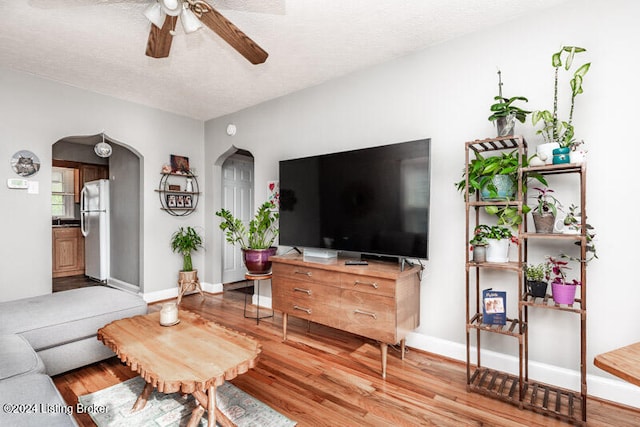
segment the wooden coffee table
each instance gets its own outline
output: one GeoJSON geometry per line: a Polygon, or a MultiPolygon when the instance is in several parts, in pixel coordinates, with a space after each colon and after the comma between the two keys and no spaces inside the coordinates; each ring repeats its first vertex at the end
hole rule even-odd
{"type": "Polygon", "coordinates": [[[199,404],[193,411],[188,427],[197,426],[206,409],[208,413],[208,426],[215,426],[216,422],[224,426],[234,425],[228,419],[216,406],[216,387],[254,367],[262,347],[258,341],[245,335],[206,320],[192,312],[181,310],[179,314],[180,323],[167,327],[159,324],[160,312],[117,320],[98,330],[97,337],[134,371],[139,373],[146,381],[145,388],[132,408],[132,412],[142,409],[154,388],[163,393],[179,392],[193,395],[199,404]]]}

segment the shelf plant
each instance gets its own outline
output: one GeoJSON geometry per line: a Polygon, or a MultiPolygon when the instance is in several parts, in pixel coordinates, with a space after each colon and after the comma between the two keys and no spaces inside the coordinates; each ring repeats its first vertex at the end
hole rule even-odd
{"type": "Polygon", "coordinates": [[[527,291],[534,297],[545,297],[548,284],[547,280],[548,280],[550,269],[549,265],[545,262],[534,265],[532,264],[526,264],[524,267],[524,271],[527,283],[527,291]]]}
{"type": "Polygon", "coordinates": [[[478,224],[474,230],[474,235],[470,242],[471,245],[478,244],[473,242],[486,242],[487,247],[486,256],[486,261],[491,262],[508,262],[508,252],[510,243],[518,244],[518,240],[516,236],[514,236],[510,228],[497,225],[490,226],[485,224],[478,224]]]}
{"type": "MultiPolygon", "coordinates": [[[[485,157],[480,153],[475,151],[475,158],[471,160],[467,168],[463,169],[462,179],[455,184],[457,190],[461,192],[466,200],[472,194],[479,191],[483,200],[498,201],[506,201],[513,200],[515,196],[518,168],[528,166],[527,159],[523,157],[520,164],[519,156],[516,149],[510,152],[504,152],[498,155],[485,157]],[[468,171],[468,181],[469,185],[467,190],[467,169],[468,171]]],[[[498,225],[503,225],[515,228],[522,222],[522,217],[515,206],[503,205],[492,205],[484,207],[487,213],[498,217],[498,225]]],[[[535,179],[547,186],[546,180],[541,174],[532,172],[524,177],[523,188],[526,192],[526,181],[530,178],[535,179]]],[[[522,212],[525,215],[530,209],[525,205],[522,212]]]]}
{"type": "Polygon", "coordinates": [[[585,63],[579,66],[574,72],[569,82],[571,92],[569,113],[566,121],[560,119],[558,113],[558,97],[559,71],[562,67],[568,72],[572,67],[574,60],[576,54],[585,52],[586,49],[575,46],[563,46],[560,50],[552,55],[552,65],[554,69],[554,88],[553,107],[552,111],[546,110],[537,110],[532,113],[532,122],[535,127],[541,120],[544,126],[536,132],[542,135],[546,143],[558,143],[560,147],[569,147],[578,144],[574,138],[575,130],[573,124],[573,117],[576,97],[583,93],[583,78],[589,70],[591,63],[585,63]]]}
{"type": "Polygon", "coordinates": [[[499,69],[498,72],[499,84],[498,82],[499,93],[494,99],[495,103],[490,106],[491,115],[488,118],[488,120],[496,123],[498,132],[498,136],[513,135],[515,120],[525,123],[527,115],[532,111],[528,111],[514,105],[513,104],[517,101],[529,102],[527,98],[523,96],[516,96],[508,98],[503,96],[502,89],[501,71],[499,69]]]}
{"type": "Polygon", "coordinates": [[[261,205],[247,227],[243,221],[235,216],[228,210],[222,209],[214,214],[221,218],[220,229],[224,231],[227,242],[233,245],[239,245],[243,253],[245,265],[251,274],[263,274],[269,271],[271,267],[271,262],[267,259],[276,253],[276,248],[272,246],[279,232],[278,225],[279,213],[273,210],[272,204],[268,201],[261,205]]]}
{"type": "Polygon", "coordinates": [[[557,214],[557,210],[561,205],[560,201],[552,194],[554,190],[547,187],[543,188],[536,187],[532,189],[535,190],[539,193],[535,198],[536,204],[532,211],[535,228],[537,233],[552,233],[553,231],[557,214]]]}
{"type": "Polygon", "coordinates": [[[576,289],[582,283],[575,279],[570,282],[567,280],[566,270],[570,269],[567,261],[565,261],[549,256],[546,262],[549,269],[549,280],[551,280],[552,290],[552,295],[555,302],[559,304],[574,304],[576,289]]]}
{"type": "MultiPolygon", "coordinates": [[[[569,256],[563,253],[561,257],[575,261],[588,263],[594,259],[598,258],[594,239],[596,235],[594,227],[590,223],[581,224],[581,218],[582,214],[578,211],[578,207],[574,204],[571,204],[568,210],[568,212],[563,221],[563,224],[571,230],[578,234],[582,232],[583,226],[585,230],[586,246],[586,258],[583,260],[579,258],[569,256]]],[[[580,246],[580,242],[575,242],[576,245],[580,246]]]]}

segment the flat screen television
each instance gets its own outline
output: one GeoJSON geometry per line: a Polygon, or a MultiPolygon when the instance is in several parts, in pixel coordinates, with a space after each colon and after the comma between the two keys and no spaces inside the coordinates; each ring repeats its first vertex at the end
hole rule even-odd
{"type": "Polygon", "coordinates": [[[280,161],[279,166],[280,194],[280,226],[279,244],[300,249],[311,248],[353,252],[369,256],[428,259],[429,234],[430,168],[430,139],[419,140],[355,150],[280,161]]]}

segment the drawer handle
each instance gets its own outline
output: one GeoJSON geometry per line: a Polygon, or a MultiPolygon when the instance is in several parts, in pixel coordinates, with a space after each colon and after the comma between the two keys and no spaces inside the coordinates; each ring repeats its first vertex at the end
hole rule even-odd
{"type": "Polygon", "coordinates": [[[293,306],[294,310],[296,310],[303,311],[310,315],[311,313],[311,309],[307,308],[300,307],[300,306],[295,305],[293,306]]]}
{"type": "Polygon", "coordinates": [[[310,295],[312,294],[311,290],[307,289],[305,289],[296,287],[292,290],[294,290],[294,292],[300,292],[308,294],[306,295],[310,295]]]}
{"type": "Polygon", "coordinates": [[[312,275],[312,273],[307,271],[308,272],[303,271],[299,271],[298,270],[294,271],[294,274],[307,275],[305,276],[311,277],[312,275]]]}
{"type": "Polygon", "coordinates": [[[361,285],[367,285],[371,286],[375,289],[378,289],[379,285],[375,282],[364,282],[357,280],[354,282],[354,286],[361,285]]]}
{"type": "Polygon", "coordinates": [[[377,315],[374,313],[364,311],[357,309],[355,311],[354,309],[354,314],[359,314],[366,315],[372,317],[372,318],[377,320],[377,315]]]}

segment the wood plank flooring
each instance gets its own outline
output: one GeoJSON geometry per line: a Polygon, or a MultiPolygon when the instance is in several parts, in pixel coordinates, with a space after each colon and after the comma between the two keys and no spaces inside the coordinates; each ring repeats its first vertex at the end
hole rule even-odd
{"type": "MultiPolygon", "coordinates": [[[[316,426],[566,426],[564,422],[477,394],[466,392],[465,364],[410,348],[404,362],[395,349],[389,352],[387,380],[380,379],[380,352],[375,342],[347,333],[290,317],[287,342],[282,341],[282,316],[277,312],[275,318],[260,321],[258,326],[255,320],[243,318],[244,295],[240,292],[229,291],[216,295],[207,294],[204,300],[198,295],[185,296],[181,307],[198,313],[208,319],[254,337],[261,341],[263,350],[255,368],[231,381],[236,386],[297,422],[299,427],[316,426]]],[[[78,396],[99,390],[123,381],[136,375],[115,358],[54,377],[55,383],[68,404],[75,405],[78,396]]],[[[589,398],[588,403],[588,426],[640,426],[640,411],[589,398]]],[[[80,426],[94,426],[88,414],[77,415],[80,426]]],[[[151,304],[150,311],[160,310],[161,304],[151,304]]]]}

